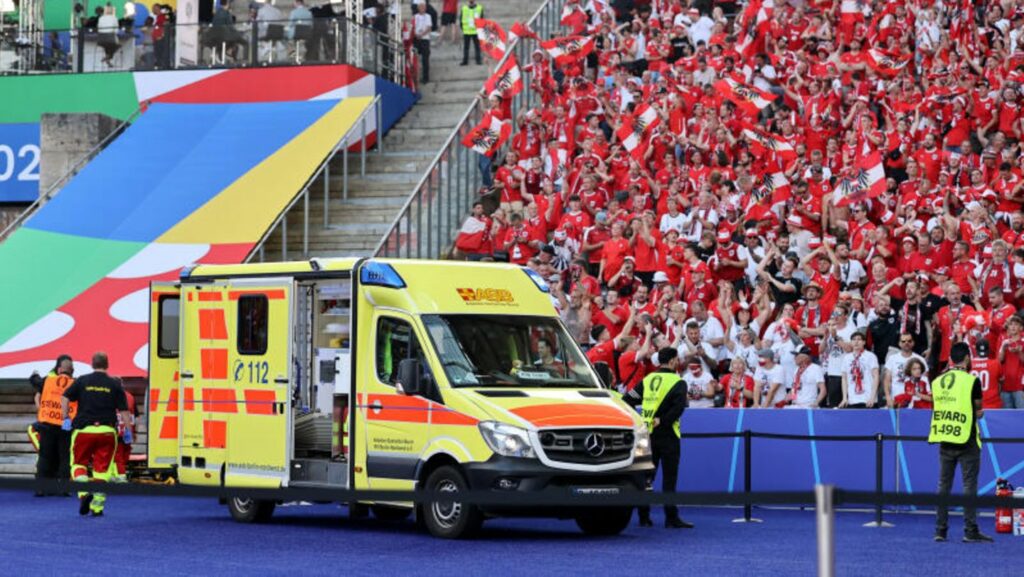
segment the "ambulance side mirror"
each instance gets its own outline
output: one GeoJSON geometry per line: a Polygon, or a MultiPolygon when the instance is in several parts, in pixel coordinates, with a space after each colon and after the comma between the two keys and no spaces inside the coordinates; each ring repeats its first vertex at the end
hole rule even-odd
{"type": "Polygon", "coordinates": [[[421,373],[419,360],[415,359],[404,359],[399,362],[397,378],[397,383],[399,391],[403,394],[412,396],[415,395],[423,395],[424,392],[421,380],[421,373]]]}
{"type": "Polygon", "coordinates": [[[600,379],[604,387],[608,389],[614,389],[613,376],[611,370],[607,363],[602,362],[598,362],[594,364],[595,371],[600,379]]]}

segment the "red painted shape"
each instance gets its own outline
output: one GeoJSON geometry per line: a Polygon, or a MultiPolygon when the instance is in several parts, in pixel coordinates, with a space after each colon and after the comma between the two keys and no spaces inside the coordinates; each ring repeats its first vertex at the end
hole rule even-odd
{"type": "Polygon", "coordinates": [[[203,435],[205,448],[212,448],[221,449],[226,448],[226,421],[212,420],[203,420],[203,435]]]}
{"type": "Polygon", "coordinates": [[[203,388],[202,395],[203,411],[214,413],[238,413],[238,405],[236,393],[235,389],[221,388],[203,388]]]}
{"type": "Polygon", "coordinates": [[[632,427],[633,421],[625,411],[612,406],[600,404],[572,403],[554,403],[550,404],[536,405],[514,409],[510,411],[539,427],[594,426],[632,427]]]}
{"type": "Polygon", "coordinates": [[[201,349],[201,375],[204,380],[227,380],[227,375],[228,352],[227,349],[201,349]]]}
{"type": "Polygon", "coordinates": [[[286,291],[282,289],[277,290],[249,290],[229,291],[229,300],[234,301],[238,300],[241,296],[258,295],[264,296],[269,300],[282,300],[286,298],[286,291]]]}
{"type": "Polygon", "coordinates": [[[156,97],[150,102],[177,103],[233,103],[293,101],[308,100],[351,84],[367,76],[367,72],[345,65],[260,68],[230,70],[182,87],[156,97]]]}
{"type": "Polygon", "coordinates": [[[198,311],[199,317],[199,325],[200,339],[207,340],[224,340],[228,338],[225,316],[225,311],[222,309],[201,309],[198,311]]]}
{"type": "Polygon", "coordinates": [[[161,439],[176,439],[178,436],[178,419],[177,415],[169,415],[164,417],[160,430],[159,437],[161,439]]]}
{"type": "Polygon", "coordinates": [[[244,392],[246,412],[251,415],[274,415],[273,405],[276,401],[276,396],[275,391],[250,389],[246,389],[244,392]]]}

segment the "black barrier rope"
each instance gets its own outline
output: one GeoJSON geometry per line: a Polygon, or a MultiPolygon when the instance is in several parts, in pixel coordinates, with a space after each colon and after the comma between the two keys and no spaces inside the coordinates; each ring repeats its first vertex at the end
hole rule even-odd
{"type": "MultiPolygon", "coordinates": [[[[883,433],[878,433],[870,435],[805,435],[782,433],[772,433],[743,430],[745,431],[708,433],[702,432],[684,432],[680,434],[681,439],[730,438],[744,437],[748,434],[754,438],[760,438],[784,440],[808,441],[865,442],[876,441],[880,435],[883,441],[928,442],[928,436],[894,435],[887,435],[883,433]]],[[[1024,437],[981,437],[982,443],[1005,444],[1019,444],[1024,443],[1024,437]]]]}
{"type": "MultiPolygon", "coordinates": [[[[270,489],[90,482],[80,483],[43,480],[2,478],[0,482],[0,490],[56,492],[86,490],[114,495],[227,499],[237,497],[276,501],[345,502],[419,502],[452,501],[452,493],[416,491],[355,490],[320,488],[288,488],[270,489]]],[[[666,493],[643,491],[626,491],[618,494],[596,493],[577,493],[567,489],[550,489],[542,492],[467,491],[458,494],[458,501],[466,504],[515,507],[530,506],[607,507],[679,505],[722,506],[754,505],[814,505],[815,497],[813,491],[729,493],[724,492],[666,493]]],[[[834,503],[839,504],[878,504],[988,508],[995,507],[1024,507],[1024,499],[1012,497],[884,493],[851,491],[836,488],[834,503]]]]}

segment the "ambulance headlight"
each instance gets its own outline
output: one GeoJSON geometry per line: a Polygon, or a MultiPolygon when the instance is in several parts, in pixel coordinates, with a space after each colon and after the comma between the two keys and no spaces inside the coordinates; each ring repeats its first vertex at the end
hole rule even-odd
{"type": "Polygon", "coordinates": [[[523,428],[492,421],[483,421],[478,426],[485,441],[492,451],[502,456],[526,458],[535,458],[536,454],[531,445],[527,431],[523,428]]]}
{"type": "Polygon", "coordinates": [[[650,437],[646,425],[642,425],[635,435],[634,453],[634,457],[646,457],[651,455],[651,450],[650,437]]]}

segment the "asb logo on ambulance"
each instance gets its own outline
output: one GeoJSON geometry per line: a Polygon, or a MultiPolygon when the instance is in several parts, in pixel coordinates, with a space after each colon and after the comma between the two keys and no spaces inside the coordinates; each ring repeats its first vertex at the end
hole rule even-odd
{"type": "Polygon", "coordinates": [[[507,289],[487,288],[456,288],[457,294],[468,304],[494,304],[512,306],[516,305],[515,299],[511,291],[507,289]]]}

